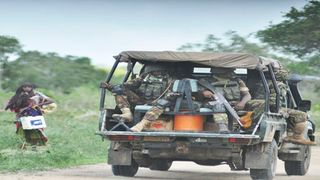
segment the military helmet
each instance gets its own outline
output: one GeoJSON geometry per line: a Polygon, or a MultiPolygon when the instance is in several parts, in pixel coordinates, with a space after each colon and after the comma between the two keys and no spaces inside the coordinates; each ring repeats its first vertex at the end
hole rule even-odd
{"type": "Polygon", "coordinates": [[[277,81],[285,81],[287,80],[289,75],[289,71],[285,69],[281,68],[281,69],[276,70],[274,74],[275,74],[275,77],[277,81]]]}

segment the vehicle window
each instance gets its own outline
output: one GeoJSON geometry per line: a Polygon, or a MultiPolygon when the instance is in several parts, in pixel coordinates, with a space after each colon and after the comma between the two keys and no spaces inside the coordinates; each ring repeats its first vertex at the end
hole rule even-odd
{"type": "MultiPolygon", "coordinates": [[[[124,78],[127,71],[127,63],[120,63],[116,69],[111,79],[111,84],[120,84],[124,78]]],[[[110,71],[110,69],[107,70],[110,71]]]]}
{"type": "Polygon", "coordinates": [[[141,70],[143,66],[141,63],[136,63],[133,69],[133,74],[135,74],[139,75],[141,70]]]}

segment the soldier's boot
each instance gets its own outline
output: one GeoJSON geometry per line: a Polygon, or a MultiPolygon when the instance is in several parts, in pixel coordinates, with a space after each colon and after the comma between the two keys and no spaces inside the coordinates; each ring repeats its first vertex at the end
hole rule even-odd
{"type": "Polygon", "coordinates": [[[220,133],[225,133],[229,132],[227,125],[228,119],[228,117],[226,113],[216,113],[215,115],[214,113],[214,118],[216,123],[217,123],[219,130],[220,133]]]}
{"type": "Polygon", "coordinates": [[[131,130],[135,132],[140,132],[146,127],[150,125],[151,121],[150,121],[146,119],[142,119],[139,123],[132,127],[131,130]]]}
{"type": "Polygon", "coordinates": [[[123,119],[127,122],[131,122],[133,118],[133,116],[130,109],[128,108],[121,108],[121,110],[122,114],[114,114],[111,116],[115,119],[123,119]]]}
{"type": "Polygon", "coordinates": [[[312,141],[308,140],[306,140],[304,136],[304,132],[306,124],[306,122],[302,122],[295,124],[292,135],[287,136],[284,140],[288,142],[295,143],[295,144],[310,145],[316,145],[316,143],[312,141]]]}

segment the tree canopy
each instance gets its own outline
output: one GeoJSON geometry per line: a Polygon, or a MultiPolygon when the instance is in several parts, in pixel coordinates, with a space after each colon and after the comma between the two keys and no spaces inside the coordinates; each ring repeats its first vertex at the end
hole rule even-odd
{"type": "Polygon", "coordinates": [[[293,7],[292,7],[290,11],[284,15],[285,20],[280,23],[271,25],[266,29],[258,32],[257,35],[262,41],[269,44],[273,47],[282,49],[283,51],[287,51],[295,54],[300,57],[310,55],[320,54],[320,1],[309,1],[309,3],[304,6],[302,10],[299,10],[293,7]]]}
{"type": "Polygon", "coordinates": [[[62,57],[55,53],[43,53],[36,51],[23,51],[20,43],[16,38],[7,36],[0,36],[0,57],[1,61],[0,76],[0,84],[3,89],[14,90],[23,82],[31,82],[37,84],[39,87],[54,90],[58,90],[66,93],[70,92],[74,88],[87,84],[91,84],[97,87],[100,81],[102,81],[105,75],[105,70],[99,69],[91,65],[91,61],[90,58],[86,57],[68,56],[62,57]],[[9,55],[16,55],[13,60],[8,61],[9,55]]]}
{"type": "Polygon", "coordinates": [[[277,55],[276,54],[271,52],[270,46],[264,44],[252,42],[248,40],[251,37],[247,36],[242,36],[238,34],[234,31],[230,31],[224,34],[224,40],[221,39],[212,34],[208,35],[202,43],[188,43],[178,48],[179,51],[192,51],[215,52],[235,52],[248,53],[257,55],[261,56],[270,57],[277,59],[283,63],[284,65],[291,63],[290,59],[286,58],[285,56],[281,56],[277,55]]]}
{"type": "Polygon", "coordinates": [[[8,57],[6,57],[10,54],[15,54],[20,52],[21,50],[21,46],[19,42],[16,38],[8,36],[1,36],[0,34],[0,61],[6,61],[8,57]]]}
{"type": "Polygon", "coordinates": [[[26,52],[22,52],[20,56],[15,61],[9,62],[7,64],[3,74],[4,77],[2,82],[3,88],[13,90],[17,87],[23,82],[32,82],[43,88],[46,88],[54,90],[60,90],[64,92],[69,92],[72,88],[80,86],[84,84],[93,84],[98,85],[99,81],[101,81],[105,75],[106,71],[97,69],[90,64],[90,59],[88,58],[69,56],[65,57],[61,57],[55,53],[51,53],[43,54],[37,51],[30,51],[26,52]]]}

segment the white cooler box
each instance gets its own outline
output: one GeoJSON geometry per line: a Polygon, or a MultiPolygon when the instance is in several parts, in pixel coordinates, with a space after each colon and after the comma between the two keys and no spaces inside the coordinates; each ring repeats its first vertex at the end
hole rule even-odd
{"type": "Polygon", "coordinates": [[[27,130],[34,129],[45,128],[46,126],[46,124],[43,116],[25,116],[27,117],[23,117],[19,118],[20,121],[22,125],[22,128],[27,130]]]}

